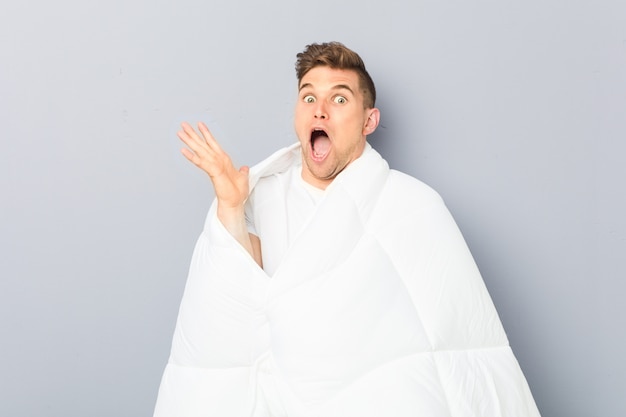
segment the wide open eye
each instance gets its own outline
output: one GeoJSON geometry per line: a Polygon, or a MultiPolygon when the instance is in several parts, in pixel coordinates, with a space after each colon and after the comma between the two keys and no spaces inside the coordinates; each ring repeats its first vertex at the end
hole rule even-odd
{"type": "Polygon", "coordinates": [[[311,95],[308,95],[304,97],[303,100],[305,103],[314,103],[315,101],[315,97],[311,95]]]}
{"type": "Polygon", "coordinates": [[[333,101],[337,104],[344,104],[348,101],[347,100],[344,96],[335,96],[333,99],[333,101]]]}

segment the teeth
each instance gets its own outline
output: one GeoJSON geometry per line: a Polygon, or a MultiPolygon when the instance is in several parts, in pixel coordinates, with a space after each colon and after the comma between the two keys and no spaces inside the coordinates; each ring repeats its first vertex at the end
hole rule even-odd
{"type": "Polygon", "coordinates": [[[322,136],[327,136],[326,132],[324,130],[320,129],[316,129],[312,131],[311,136],[311,140],[315,140],[317,137],[322,136]]]}

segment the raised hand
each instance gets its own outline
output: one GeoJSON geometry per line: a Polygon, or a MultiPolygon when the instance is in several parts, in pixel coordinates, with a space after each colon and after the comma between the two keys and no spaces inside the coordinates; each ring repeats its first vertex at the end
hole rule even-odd
{"type": "Polygon", "coordinates": [[[262,269],[261,243],[258,237],[248,233],[245,219],[244,204],[249,192],[249,185],[248,181],[249,169],[246,165],[236,170],[227,152],[226,154],[214,138],[205,124],[199,122],[198,127],[200,135],[187,123],[181,123],[182,130],[177,133],[178,137],[189,147],[181,150],[185,157],[208,174],[213,184],[217,200],[217,215],[219,219],[232,236],[247,250],[262,269]]]}
{"type": "Polygon", "coordinates": [[[200,135],[186,122],[181,124],[182,130],[176,134],[190,149],[184,148],[181,151],[186,158],[208,174],[213,184],[218,202],[222,209],[229,209],[242,208],[249,192],[248,177],[249,168],[245,165],[239,169],[235,168],[228,154],[224,152],[207,127],[204,123],[199,123],[198,128],[200,135]]]}

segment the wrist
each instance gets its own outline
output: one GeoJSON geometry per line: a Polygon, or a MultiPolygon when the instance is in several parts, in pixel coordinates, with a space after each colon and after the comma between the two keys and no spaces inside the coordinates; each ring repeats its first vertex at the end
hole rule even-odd
{"type": "Polygon", "coordinates": [[[217,205],[217,216],[225,226],[229,229],[242,225],[245,225],[245,212],[243,204],[234,206],[228,205],[223,203],[218,200],[217,205]]]}

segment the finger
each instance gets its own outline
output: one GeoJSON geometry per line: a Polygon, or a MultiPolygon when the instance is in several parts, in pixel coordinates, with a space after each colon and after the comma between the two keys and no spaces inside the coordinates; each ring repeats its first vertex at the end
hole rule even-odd
{"type": "MultiPolygon", "coordinates": [[[[186,159],[204,171],[210,176],[214,176],[216,172],[215,169],[220,164],[216,164],[216,160],[209,154],[200,155],[186,148],[181,148],[181,152],[186,159]]],[[[219,172],[220,168],[217,168],[219,172]]]]}
{"type": "Polygon", "coordinates": [[[202,135],[203,135],[204,139],[209,146],[217,152],[221,152],[222,150],[221,146],[219,144],[215,139],[208,128],[203,122],[199,122],[198,124],[198,128],[202,135]]]}
{"type": "Polygon", "coordinates": [[[196,154],[192,152],[188,149],[187,148],[183,148],[182,147],[181,152],[185,157],[187,159],[191,162],[197,165],[196,159],[196,154]]]}
{"type": "Polygon", "coordinates": [[[196,153],[207,153],[207,145],[201,143],[199,139],[195,139],[191,137],[184,131],[178,131],[177,135],[181,141],[185,143],[188,147],[196,153]]]}
{"type": "Polygon", "coordinates": [[[181,124],[182,130],[181,132],[188,136],[191,140],[195,141],[200,144],[205,143],[205,142],[197,133],[189,123],[185,122],[184,122],[182,123],[181,124]]]}
{"type": "Polygon", "coordinates": [[[197,134],[190,124],[184,122],[180,124],[183,129],[177,132],[177,136],[192,150],[197,154],[201,156],[211,152],[212,150],[208,145],[206,141],[197,134]]]}

